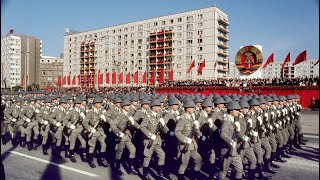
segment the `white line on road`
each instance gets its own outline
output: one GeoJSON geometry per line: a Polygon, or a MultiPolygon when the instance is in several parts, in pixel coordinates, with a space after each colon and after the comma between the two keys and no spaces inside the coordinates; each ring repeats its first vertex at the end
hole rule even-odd
{"type": "Polygon", "coordinates": [[[84,171],[70,167],[63,165],[48,161],[49,160],[45,160],[35,157],[31,156],[18,152],[14,151],[10,151],[10,153],[16,154],[16,155],[24,157],[38,161],[46,163],[52,165],[57,166],[61,168],[65,169],[79,173],[92,177],[98,177],[98,175],[94,174],[84,171]]]}
{"type": "Polygon", "coordinates": [[[302,136],[310,138],[314,138],[319,139],[319,135],[309,135],[305,134],[302,136]]]}

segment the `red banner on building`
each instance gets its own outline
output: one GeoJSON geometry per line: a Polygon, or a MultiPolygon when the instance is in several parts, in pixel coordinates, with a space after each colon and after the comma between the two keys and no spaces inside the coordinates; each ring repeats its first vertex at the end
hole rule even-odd
{"type": "Polygon", "coordinates": [[[134,74],[134,83],[137,84],[138,84],[138,77],[139,75],[137,70],[134,74]]]}
{"type": "Polygon", "coordinates": [[[123,73],[122,71],[119,75],[119,82],[117,83],[123,83],[123,73]]]}
{"type": "Polygon", "coordinates": [[[58,77],[57,86],[60,87],[62,86],[62,77],[60,76],[58,77]]]}
{"type": "Polygon", "coordinates": [[[126,76],[126,84],[130,84],[131,82],[131,73],[129,71],[126,76]]]}
{"type": "Polygon", "coordinates": [[[114,72],[112,74],[112,84],[116,84],[117,82],[117,74],[118,73],[114,72]]]}
{"type": "Polygon", "coordinates": [[[106,74],[106,83],[109,84],[110,82],[110,76],[108,71],[106,74]]]}
{"type": "Polygon", "coordinates": [[[195,60],[193,60],[190,66],[187,71],[187,73],[190,73],[193,67],[195,67],[195,60]]]}
{"type": "Polygon", "coordinates": [[[164,83],[165,77],[165,71],[163,67],[162,69],[160,69],[159,79],[159,83],[162,83],[160,84],[164,83]]]}
{"type": "Polygon", "coordinates": [[[293,64],[294,65],[298,64],[304,61],[307,61],[307,51],[306,50],[302,52],[296,57],[296,59],[293,64]]]}
{"type": "Polygon", "coordinates": [[[76,85],[76,76],[74,76],[72,81],[72,85],[76,85]]]}
{"type": "Polygon", "coordinates": [[[142,77],[142,83],[147,83],[147,71],[145,71],[142,77]]]}
{"type": "Polygon", "coordinates": [[[168,74],[168,79],[169,81],[173,81],[174,77],[173,79],[174,76],[173,75],[173,69],[171,69],[168,74]]]}
{"type": "Polygon", "coordinates": [[[197,72],[199,73],[197,74],[202,74],[202,71],[205,66],[205,58],[199,66],[197,72]]]}
{"type": "Polygon", "coordinates": [[[262,68],[266,68],[270,63],[274,62],[274,53],[272,53],[268,58],[265,64],[264,64],[262,68]]]}

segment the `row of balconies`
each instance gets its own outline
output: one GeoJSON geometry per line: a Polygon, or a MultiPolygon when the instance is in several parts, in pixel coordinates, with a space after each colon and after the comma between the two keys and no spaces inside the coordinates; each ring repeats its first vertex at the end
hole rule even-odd
{"type": "Polygon", "coordinates": [[[95,42],[93,41],[91,42],[82,42],[81,45],[82,46],[95,45],[95,42]]]}
{"type": "Polygon", "coordinates": [[[228,52],[225,50],[218,50],[217,54],[225,56],[228,56],[228,52]]]}
{"type": "Polygon", "coordinates": [[[227,43],[225,42],[218,42],[218,46],[224,48],[228,49],[229,47],[227,43]]]}
{"type": "Polygon", "coordinates": [[[173,56],[173,54],[171,53],[159,53],[157,54],[150,54],[149,57],[151,58],[156,57],[160,57],[173,56]]]}
{"type": "Polygon", "coordinates": [[[218,30],[223,31],[221,32],[229,33],[229,30],[225,27],[221,25],[219,25],[218,28],[218,30]]]}
{"type": "Polygon", "coordinates": [[[219,17],[221,18],[218,18],[218,22],[220,22],[226,25],[229,25],[229,23],[227,19],[223,18],[219,17]]]}
{"type": "Polygon", "coordinates": [[[219,33],[218,36],[218,38],[228,41],[229,41],[229,39],[227,35],[222,33],[219,33]]]}
{"type": "Polygon", "coordinates": [[[149,65],[157,65],[166,64],[170,64],[173,62],[171,61],[160,60],[158,61],[151,61],[150,60],[149,65]]]}
{"type": "Polygon", "coordinates": [[[154,32],[150,33],[150,36],[153,36],[167,34],[171,34],[174,32],[171,30],[162,30],[158,32],[154,32]]]}

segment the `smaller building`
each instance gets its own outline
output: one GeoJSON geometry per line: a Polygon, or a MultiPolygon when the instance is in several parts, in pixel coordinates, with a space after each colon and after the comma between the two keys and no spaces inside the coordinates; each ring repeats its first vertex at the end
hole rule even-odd
{"type": "Polygon", "coordinates": [[[40,62],[40,69],[39,74],[40,82],[39,84],[41,89],[42,89],[49,86],[58,86],[58,79],[60,75],[62,78],[63,70],[63,54],[61,54],[60,57],[44,56],[41,57],[40,62]]]}

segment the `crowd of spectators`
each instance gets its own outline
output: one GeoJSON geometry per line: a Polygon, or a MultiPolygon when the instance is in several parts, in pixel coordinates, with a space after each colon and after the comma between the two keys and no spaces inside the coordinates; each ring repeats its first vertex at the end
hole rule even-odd
{"type": "Polygon", "coordinates": [[[319,84],[319,77],[307,78],[309,77],[300,77],[296,78],[280,78],[264,79],[258,78],[248,79],[244,79],[232,78],[228,79],[210,80],[192,80],[176,81],[166,82],[162,84],[159,85],[159,87],[163,87],[190,86],[219,86],[236,87],[240,87],[261,86],[318,86],[319,84]]]}

